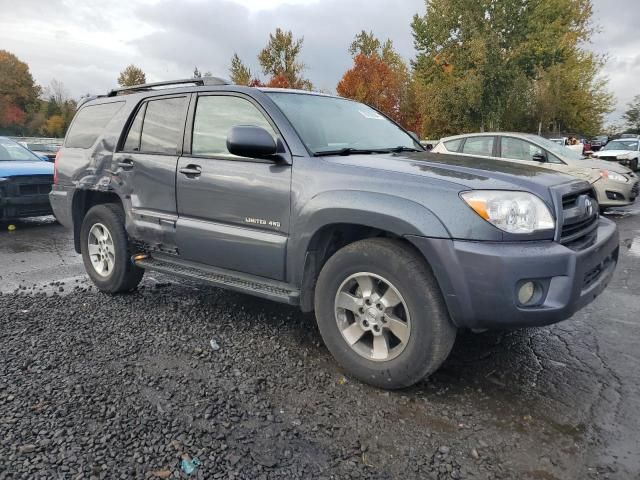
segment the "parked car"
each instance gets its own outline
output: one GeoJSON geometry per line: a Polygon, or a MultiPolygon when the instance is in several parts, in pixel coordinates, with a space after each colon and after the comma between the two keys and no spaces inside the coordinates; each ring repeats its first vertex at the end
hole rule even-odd
{"type": "Polygon", "coordinates": [[[605,135],[598,135],[600,136],[595,136],[591,141],[591,150],[594,152],[598,151],[604,147],[608,142],[609,141],[609,137],[605,135]]]}
{"type": "Polygon", "coordinates": [[[585,139],[577,139],[577,143],[572,144],[569,137],[560,137],[558,138],[552,138],[548,140],[552,142],[565,147],[579,154],[586,156],[592,152],[592,148],[590,143],[585,139]]]}
{"type": "Polygon", "coordinates": [[[5,221],[34,216],[48,215],[52,213],[48,195],[51,190],[53,180],[54,168],[52,164],[44,160],[18,143],[5,137],[0,137],[0,221],[5,221]]]}
{"type": "Polygon", "coordinates": [[[637,138],[622,138],[613,140],[599,151],[594,153],[593,156],[602,160],[612,162],[616,162],[627,166],[632,170],[637,171],[640,157],[640,140],[637,138]]]}
{"type": "Polygon", "coordinates": [[[536,166],[464,156],[450,157],[426,152],[411,134],[373,108],[348,99],[303,91],[232,86],[212,77],[181,82],[166,82],[117,90],[83,105],[76,113],[56,162],[57,181],[49,198],[60,222],[73,231],[75,245],[91,278],[101,292],[125,292],[136,288],[145,270],[158,271],[299,306],[304,311],[314,311],[323,340],[336,359],[355,377],[382,388],[405,388],[436,370],[449,354],[458,328],[515,328],[544,325],[563,320],[593,300],[608,285],[618,260],[619,242],[616,224],[600,216],[590,183],[536,166]]]}
{"type": "Polygon", "coordinates": [[[24,146],[39,156],[53,163],[60,146],[51,144],[41,143],[19,142],[24,146]]]}
{"type": "Polygon", "coordinates": [[[629,168],[613,163],[588,159],[577,153],[552,141],[536,135],[517,133],[496,133],[471,134],[445,138],[434,148],[433,152],[449,154],[476,156],[542,167],[572,175],[589,182],[595,190],[598,203],[601,209],[611,207],[628,205],[634,202],[638,195],[639,187],[638,178],[629,168]]]}

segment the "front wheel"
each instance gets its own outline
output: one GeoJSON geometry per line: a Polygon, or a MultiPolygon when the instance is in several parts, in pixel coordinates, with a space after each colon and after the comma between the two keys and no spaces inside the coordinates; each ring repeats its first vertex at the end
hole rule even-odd
{"type": "Polygon", "coordinates": [[[362,381],[381,388],[396,389],[412,385],[435,371],[448,356],[456,336],[456,330],[451,322],[441,293],[433,274],[423,258],[409,246],[399,241],[380,238],[359,241],[342,248],[328,260],[319,275],[315,296],[316,316],[320,332],[327,347],[340,364],[351,374],[362,381]]]}
{"type": "Polygon", "coordinates": [[[131,254],[128,237],[125,228],[124,213],[121,207],[115,204],[104,204],[92,207],[84,217],[81,229],[81,250],[84,266],[91,279],[100,291],[108,293],[116,293],[129,291],[135,288],[140,282],[145,271],[132,264],[130,260],[131,254]]]}
{"type": "Polygon", "coordinates": [[[635,172],[636,171],[638,170],[638,158],[634,158],[636,159],[631,160],[629,166],[630,169],[635,172]]]}

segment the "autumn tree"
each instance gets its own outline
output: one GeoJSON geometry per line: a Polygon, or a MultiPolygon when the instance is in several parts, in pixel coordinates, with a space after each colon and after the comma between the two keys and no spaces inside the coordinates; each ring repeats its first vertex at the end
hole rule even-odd
{"type": "Polygon", "coordinates": [[[356,100],[370,105],[393,118],[397,118],[399,103],[399,87],[397,79],[390,67],[377,55],[370,55],[358,54],[354,59],[354,66],[345,73],[336,88],[338,94],[344,97],[356,100]]]}
{"type": "Polygon", "coordinates": [[[46,120],[44,127],[44,130],[47,135],[54,137],[63,137],[66,131],[65,120],[62,115],[54,115],[46,120]]]}
{"type": "Polygon", "coordinates": [[[252,74],[250,69],[244,64],[236,52],[234,54],[231,61],[231,65],[230,72],[231,82],[236,85],[240,85],[249,86],[252,80],[252,74]]]}
{"type": "Polygon", "coordinates": [[[627,109],[623,115],[623,119],[626,123],[626,125],[631,132],[634,133],[640,134],[640,94],[634,97],[632,102],[627,105],[627,109]]]}
{"type": "Polygon", "coordinates": [[[304,78],[302,74],[306,67],[299,59],[304,39],[302,38],[294,39],[291,31],[286,32],[279,28],[277,28],[274,34],[270,34],[268,43],[262,51],[258,54],[258,59],[264,74],[273,79],[280,76],[286,78],[288,85],[293,88],[312,90],[313,86],[309,80],[304,78]]]}
{"type": "Polygon", "coordinates": [[[118,83],[121,87],[125,87],[139,85],[146,83],[146,76],[144,72],[138,67],[132,64],[130,64],[119,74],[118,79],[118,83]]]}
{"type": "Polygon", "coordinates": [[[371,32],[362,31],[357,34],[349,49],[354,61],[353,67],[346,72],[337,86],[337,91],[339,95],[369,104],[380,110],[407,128],[414,128],[416,118],[419,114],[414,107],[415,102],[414,89],[410,69],[400,55],[396,52],[390,39],[382,42],[371,32]]]}
{"type": "Polygon", "coordinates": [[[0,50],[0,127],[5,128],[24,124],[27,118],[27,113],[33,110],[37,106],[40,89],[35,83],[26,63],[19,60],[16,56],[5,50],[0,50]]]}

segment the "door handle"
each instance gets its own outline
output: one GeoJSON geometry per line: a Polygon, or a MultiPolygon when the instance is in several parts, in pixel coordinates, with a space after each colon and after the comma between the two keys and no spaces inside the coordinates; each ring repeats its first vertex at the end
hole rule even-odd
{"type": "Polygon", "coordinates": [[[130,170],[134,167],[134,163],[132,159],[123,159],[122,161],[118,162],[118,166],[124,170],[130,170]]]}
{"type": "Polygon", "coordinates": [[[189,177],[193,177],[200,176],[202,170],[201,166],[191,164],[179,169],[179,172],[189,177]]]}

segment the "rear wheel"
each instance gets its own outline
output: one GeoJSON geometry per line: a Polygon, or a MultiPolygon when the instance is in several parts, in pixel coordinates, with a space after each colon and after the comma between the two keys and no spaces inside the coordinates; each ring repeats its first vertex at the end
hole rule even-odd
{"type": "Polygon", "coordinates": [[[84,217],[81,229],[81,251],[85,268],[93,282],[100,291],[111,293],[125,292],[134,289],[141,281],[144,271],[130,262],[131,253],[128,238],[125,228],[125,216],[121,206],[114,204],[104,204],[92,207],[84,217]]]}
{"type": "Polygon", "coordinates": [[[450,353],[457,331],[450,321],[441,293],[434,277],[423,258],[402,242],[388,239],[368,239],[347,245],[327,261],[318,278],[315,297],[316,316],[321,334],[329,350],[341,365],[355,377],[374,386],[391,389],[410,386],[436,370],[450,353]]]}

